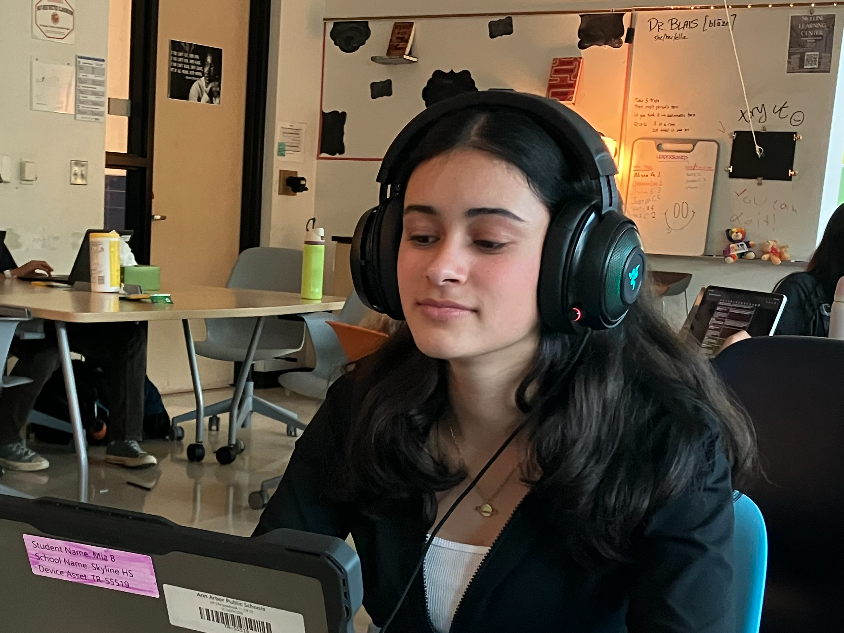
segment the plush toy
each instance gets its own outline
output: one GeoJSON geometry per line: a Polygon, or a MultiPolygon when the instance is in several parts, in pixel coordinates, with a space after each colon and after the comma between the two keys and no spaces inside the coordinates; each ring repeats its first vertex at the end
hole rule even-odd
{"type": "Polygon", "coordinates": [[[791,257],[788,251],[788,245],[779,245],[776,240],[764,241],[763,248],[763,253],[761,259],[765,261],[771,261],[773,264],[778,265],[783,261],[790,261],[791,257]]]}
{"type": "Polygon", "coordinates": [[[751,259],[755,259],[756,255],[751,249],[755,246],[755,242],[746,240],[747,234],[744,228],[739,227],[735,227],[725,231],[727,237],[730,243],[728,247],[724,249],[723,254],[727,263],[732,263],[740,258],[751,259]]]}

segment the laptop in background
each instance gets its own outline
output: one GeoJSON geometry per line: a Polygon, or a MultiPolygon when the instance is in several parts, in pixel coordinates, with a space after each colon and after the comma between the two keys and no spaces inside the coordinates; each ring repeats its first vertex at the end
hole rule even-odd
{"type": "Polygon", "coordinates": [[[773,336],[787,300],[782,294],[710,286],[702,288],[681,330],[694,339],[702,348],[707,356],[713,357],[721,348],[726,339],[738,332],[743,330],[752,336],[773,336]]]}
{"type": "Polygon", "coordinates": [[[289,530],[276,530],[257,538],[246,538],[180,526],[156,516],[51,499],[24,499],[0,495],[0,594],[4,598],[2,631],[29,633],[49,631],[118,631],[122,633],[178,632],[241,633],[354,633],[353,618],[361,605],[363,592],[359,558],[342,539],[289,530]]]}
{"type": "MultiPolygon", "coordinates": [[[[108,232],[103,229],[88,229],[85,234],[76,256],[73,266],[69,275],[58,275],[54,274],[50,276],[42,275],[29,275],[16,277],[23,281],[47,281],[67,284],[71,286],[77,282],[90,282],[90,234],[97,233],[108,232]]],[[[117,232],[124,241],[128,241],[133,234],[133,230],[121,230],[117,232]]]]}

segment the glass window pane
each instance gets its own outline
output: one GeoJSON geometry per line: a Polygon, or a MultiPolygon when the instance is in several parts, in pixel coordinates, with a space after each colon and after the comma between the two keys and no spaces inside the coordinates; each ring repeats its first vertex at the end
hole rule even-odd
{"type": "Polygon", "coordinates": [[[104,228],[107,230],[125,230],[126,199],[126,188],[127,174],[126,170],[111,169],[107,168],[105,171],[105,201],[104,228]]]}
{"type": "MultiPolygon", "coordinates": [[[[109,31],[107,81],[107,94],[108,98],[129,99],[131,20],[131,12],[132,0],[109,0],[109,31]]],[[[107,115],[106,120],[106,151],[123,153],[127,153],[128,141],[128,117],[107,115]]]]}

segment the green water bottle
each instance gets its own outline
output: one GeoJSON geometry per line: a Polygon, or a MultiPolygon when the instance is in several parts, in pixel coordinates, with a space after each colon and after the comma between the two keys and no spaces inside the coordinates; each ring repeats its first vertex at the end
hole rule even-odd
{"type": "Polygon", "coordinates": [[[303,259],[301,292],[302,298],[312,300],[322,300],[325,249],[324,228],[316,228],[316,218],[311,218],[306,225],[306,235],[303,250],[303,259]]]}

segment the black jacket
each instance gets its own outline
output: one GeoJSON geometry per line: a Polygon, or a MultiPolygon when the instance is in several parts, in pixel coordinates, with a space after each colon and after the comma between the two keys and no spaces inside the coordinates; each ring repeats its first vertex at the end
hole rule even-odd
{"type": "Polygon", "coordinates": [[[825,292],[819,280],[810,273],[800,272],[790,274],[779,282],[773,291],[784,295],[788,298],[776,330],[774,335],[784,335],[828,337],[830,313],[833,297],[825,292]]]}
{"type": "MultiPolygon", "coordinates": [[[[585,568],[573,560],[556,529],[550,525],[542,493],[534,490],[525,497],[480,567],[455,615],[451,631],[558,633],[733,633],[735,622],[732,607],[733,510],[730,472],[718,440],[714,439],[714,464],[702,485],[698,485],[653,514],[636,537],[635,558],[630,564],[606,563],[597,568],[585,568]]],[[[351,418],[352,386],[348,375],[334,383],[325,402],[298,441],[282,482],[262,516],[254,534],[282,527],[346,538],[351,532],[361,561],[364,585],[364,605],[377,627],[388,617],[421,554],[428,527],[423,520],[421,498],[405,503],[387,518],[372,521],[349,504],[331,501],[332,472],[341,454],[351,418]]],[[[431,632],[421,572],[389,630],[393,633],[431,632]]]]}

